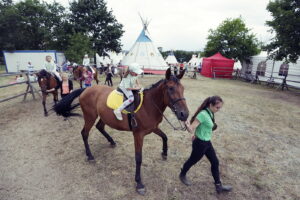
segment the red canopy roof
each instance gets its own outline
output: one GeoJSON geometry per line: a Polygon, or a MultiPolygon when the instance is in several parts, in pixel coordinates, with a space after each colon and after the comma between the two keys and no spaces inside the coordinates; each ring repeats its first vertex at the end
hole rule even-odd
{"type": "Polygon", "coordinates": [[[206,59],[210,59],[221,60],[225,60],[232,61],[232,59],[229,59],[223,56],[218,52],[219,53],[217,53],[212,56],[205,58],[206,59]]]}
{"type": "Polygon", "coordinates": [[[204,76],[209,77],[214,77],[212,76],[227,78],[231,78],[231,76],[233,69],[234,61],[233,59],[229,59],[223,56],[222,56],[219,52],[214,55],[210,57],[204,58],[203,59],[201,74],[204,76]]]}

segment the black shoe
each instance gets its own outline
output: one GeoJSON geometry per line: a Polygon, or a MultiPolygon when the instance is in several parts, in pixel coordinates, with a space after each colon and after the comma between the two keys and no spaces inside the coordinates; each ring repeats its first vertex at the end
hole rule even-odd
{"type": "Polygon", "coordinates": [[[192,185],[191,184],[191,183],[186,176],[187,175],[181,175],[180,173],[179,178],[183,184],[187,185],[188,186],[192,185]]]}
{"type": "Polygon", "coordinates": [[[228,185],[222,185],[220,182],[219,184],[215,184],[216,190],[218,194],[222,193],[223,192],[228,192],[232,190],[232,186],[228,185]]]}

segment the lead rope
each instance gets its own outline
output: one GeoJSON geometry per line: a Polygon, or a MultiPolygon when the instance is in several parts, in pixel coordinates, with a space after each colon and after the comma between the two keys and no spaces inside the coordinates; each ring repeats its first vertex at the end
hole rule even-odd
{"type": "MultiPolygon", "coordinates": [[[[155,103],[151,97],[151,100],[154,105],[157,109],[162,115],[163,117],[169,124],[174,130],[180,130],[184,131],[187,130],[186,126],[182,126],[181,122],[177,119],[177,116],[176,118],[178,121],[180,125],[181,126],[177,128],[174,126],[173,125],[161,111],[155,103]]],[[[171,109],[174,114],[176,113],[171,109]]]]}

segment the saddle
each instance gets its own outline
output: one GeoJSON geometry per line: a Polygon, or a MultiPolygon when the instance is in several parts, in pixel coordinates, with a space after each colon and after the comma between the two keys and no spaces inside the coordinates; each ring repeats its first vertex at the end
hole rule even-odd
{"type": "MultiPolygon", "coordinates": [[[[135,119],[134,113],[138,112],[142,104],[143,100],[143,93],[139,91],[133,91],[134,98],[134,102],[127,106],[127,107],[121,112],[128,115],[128,120],[130,129],[135,128],[137,127],[137,123],[135,119]]],[[[122,91],[118,87],[117,89],[112,91],[109,95],[107,99],[107,103],[106,103],[109,108],[113,109],[113,110],[118,108],[127,98],[122,91]]]]}

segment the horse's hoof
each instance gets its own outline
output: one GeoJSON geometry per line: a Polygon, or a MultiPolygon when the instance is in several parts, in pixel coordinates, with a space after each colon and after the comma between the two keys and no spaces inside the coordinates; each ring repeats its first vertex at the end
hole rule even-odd
{"type": "Polygon", "coordinates": [[[111,149],[112,148],[115,148],[116,147],[116,143],[114,143],[110,144],[111,149]]]}
{"type": "Polygon", "coordinates": [[[163,160],[167,160],[167,155],[166,155],[163,153],[161,153],[162,158],[163,160]]]}
{"type": "Polygon", "coordinates": [[[96,162],[94,158],[95,157],[88,157],[87,160],[89,163],[95,163],[96,162]]]}
{"type": "Polygon", "coordinates": [[[146,191],[145,187],[141,188],[138,188],[136,189],[137,193],[144,196],[146,192],[146,191]]]}
{"type": "Polygon", "coordinates": [[[47,117],[48,115],[48,113],[44,113],[44,116],[47,117]]]}

